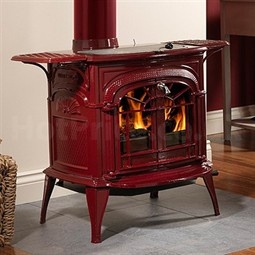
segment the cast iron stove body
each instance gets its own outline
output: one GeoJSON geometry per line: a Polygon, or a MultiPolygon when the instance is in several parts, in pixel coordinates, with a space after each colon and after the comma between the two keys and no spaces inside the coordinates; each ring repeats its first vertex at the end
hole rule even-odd
{"type": "MultiPolygon", "coordinates": [[[[49,138],[50,148],[50,165],[45,171],[45,185],[41,216],[41,223],[45,222],[47,207],[56,179],[77,184],[84,186],[91,220],[92,239],[93,243],[101,242],[101,225],[109,194],[111,189],[135,190],[147,188],[151,190],[152,197],[157,195],[157,191],[168,185],[202,177],[211,196],[215,215],[219,215],[219,211],[213,183],[211,165],[206,158],[206,127],[205,94],[203,82],[203,64],[205,57],[205,53],[210,54],[224,47],[227,43],[220,41],[178,41],[171,44],[163,43],[152,45],[125,47],[118,47],[115,39],[109,40],[74,40],[74,51],[60,52],[49,52],[21,55],[13,57],[14,60],[38,66],[47,74],[48,86],[49,138]],[[46,69],[41,63],[47,63],[46,69]],[[99,44],[104,47],[94,47],[99,44]]],[[[76,1],[76,5],[86,2],[76,1]]]]}

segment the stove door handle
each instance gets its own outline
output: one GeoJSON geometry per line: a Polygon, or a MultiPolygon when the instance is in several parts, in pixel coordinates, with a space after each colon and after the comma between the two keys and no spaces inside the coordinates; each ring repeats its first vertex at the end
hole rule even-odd
{"type": "Polygon", "coordinates": [[[170,95],[171,93],[170,89],[169,89],[165,83],[161,82],[160,82],[157,84],[157,88],[162,91],[164,91],[165,95],[170,95]]]}

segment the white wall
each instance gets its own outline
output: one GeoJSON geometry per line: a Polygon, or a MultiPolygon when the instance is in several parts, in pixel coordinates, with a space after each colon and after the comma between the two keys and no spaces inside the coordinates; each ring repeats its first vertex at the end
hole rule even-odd
{"type": "Polygon", "coordinates": [[[164,41],[184,39],[204,39],[206,35],[206,0],[117,0],[118,8],[117,19],[118,17],[118,36],[120,44],[133,44],[133,40],[134,38],[137,44],[146,43],[156,43],[164,41]]]}
{"type": "MultiPolygon", "coordinates": [[[[0,24],[1,28],[0,51],[1,60],[0,67],[0,101],[0,137],[4,140],[0,146],[0,153],[12,155],[19,165],[18,176],[17,203],[21,203],[41,199],[43,177],[42,170],[48,166],[47,116],[47,89],[45,75],[41,70],[33,66],[11,61],[11,57],[18,54],[71,49],[73,36],[73,0],[22,0],[18,1],[8,0],[0,0],[0,24]]],[[[138,44],[149,43],[156,43],[169,40],[190,39],[204,39],[206,31],[205,20],[206,0],[117,0],[117,35],[120,45],[126,45],[133,44],[133,38],[138,44]]]]}

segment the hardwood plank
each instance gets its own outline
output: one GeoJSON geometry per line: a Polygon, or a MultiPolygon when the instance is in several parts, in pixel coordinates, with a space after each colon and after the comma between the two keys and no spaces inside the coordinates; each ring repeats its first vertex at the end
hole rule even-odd
{"type": "Polygon", "coordinates": [[[227,254],[230,255],[255,255],[255,247],[251,247],[251,248],[235,252],[227,254]]]}
{"type": "Polygon", "coordinates": [[[1,247],[0,250],[0,255],[32,255],[32,254],[25,252],[21,250],[8,245],[4,246],[6,247],[1,247]]]}
{"type": "Polygon", "coordinates": [[[214,135],[207,137],[211,142],[213,167],[220,172],[218,176],[214,178],[214,184],[216,188],[248,196],[255,198],[255,132],[248,130],[240,130],[232,132],[231,144],[229,145],[224,144],[223,134],[214,135]]]}

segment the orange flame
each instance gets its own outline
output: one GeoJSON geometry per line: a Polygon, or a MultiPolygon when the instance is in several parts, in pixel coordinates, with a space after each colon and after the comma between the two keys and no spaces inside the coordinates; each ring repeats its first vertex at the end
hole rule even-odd
{"type": "Polygon", "coordinates": [[[181,111],[179,111],[177,115],[174,116],[174,118],[176,122],[175,129],[174,128],[173,132],[178,131],[185,130],[186,128],[186,122],[185,111],[185,107],[183,104],[181,107],[181,111]]]}
{"type": "MultiPolygon", "coordinates": [[[[148,129],[151,125],[151,116],[147,116],[145,117],[143,116],[143,112],[141,109],[141,105],[144,100],[146,96],[146,92],[139,98],[135,98],[134,91],[131,91],[127,93],[127,98],[129,109],[130,113],[131,111],[131,117],[129,114],[129,121],[128,125],[133,126],[134,129],[148,129]]],[[[170,119],[174,119],[176,124],[174,129],[173,132],[178,131],[185,130],[186,128],[186,124],[185,107],[184,102],[185,104],[185,100],[181,100],[180,104],[184,104],[177,109],[179,109],[177,113],[173,116],[171,116],[172,105],[172,101],[168,100],[166,101],[165,102],[165,111],[164,109],[165,120],[170,119]]],[[[119,106],[119,124],[120,128],[123,128],[127,124],[125,119],[123,119],[123,106],[119,106]]]]}
{"type": "MultiPolygon", "coordinates": [[[[133,100],[132,99],[128,99],[129,105],[130,105],[130,109],[134,111],[133,116],[133,120],[134,128],[137,129],[141,129],[139,128],[146,129],[146,126],[145,126],[143,121],[142,112],[140,111],[141,103],[133,100]]],[[[128,92],[127,95],[129,97],[134,97],[134,92],[132,91],[130,92],[128,92]]],[[[146,95],[146,93],[144,93],[141,98],[140,100],[143,101],[143,100],[146,95]]]]}
{"type": "Polygon", "coordinates": [[[132,111],[133,117],[132,115],[132,120],[134,128],[135,129],[147,129],[151,124],[149,118],[145,118],[144,120],[142,113],[141,108],[141,102],[143,102],[146,96],[146,92],[144,92],[144,93],[138,101],[133,100],[132,98],[134,98],[134,91],[131,91],[127,93],[129,106],[131,111],[132,111]]]}

